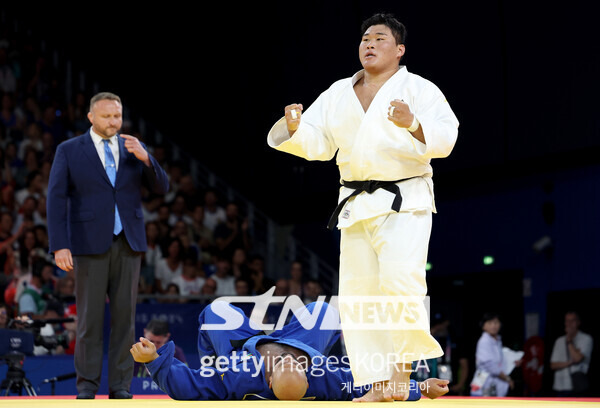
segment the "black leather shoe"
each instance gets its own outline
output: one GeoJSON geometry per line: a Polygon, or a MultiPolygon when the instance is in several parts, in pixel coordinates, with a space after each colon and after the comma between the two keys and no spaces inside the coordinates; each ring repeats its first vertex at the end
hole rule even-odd
{"type": "Polygon", "coordinates": [[[117,391],[111,392],[109,395],[109,399],[132,399],[132,394],[125,390],[119,390],[117,391]]]}
{"type": "Polygon", "coordinates": [[[79,392],[76,398],[77,399],[95,399],[95,393],[94,393],[90,391],[83,391],[79,392]]]}

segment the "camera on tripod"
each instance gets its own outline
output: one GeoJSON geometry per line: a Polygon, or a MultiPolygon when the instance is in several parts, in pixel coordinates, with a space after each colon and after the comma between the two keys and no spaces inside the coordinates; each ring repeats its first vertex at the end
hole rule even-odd
{"type": "Polygon", "coordinates": [[[9,326],[23,331],[30,332],[33,336],[34,345],[43,347],[49,351],[55,350],[59,345],[66,349],[69,345],[69,341],[68,337],[62,334],[44,335],[41,333],[41,329],[47,324],[60,324],[74,321],[74,318],[57,318],[55,319],[21,320],[20,322],[13,321],[9,326]]]}
{"type": "Polygon", "coordinates": [[[68,347],[68,340],[62,335],[45,336],[41,334],[41,329],[47,324],[57,324],[74,321],[74,318],[59,318],[57,319],[43,319],[39,320],[23,319],[17,319],[12,321],[8,324],[9,329],[0,329],[0,362],[7,364],[8,368],[5,379],[0,384],[0,390],[6,390],[6,397],[11,392],[21,395],[24,389],[29,396],[35,396],[37,395],[31,383],[25,376],[24,366],[25,356],[34,354],[34,346],[42,346],[48,350],[52,350],[59,346],[68,347]]]}

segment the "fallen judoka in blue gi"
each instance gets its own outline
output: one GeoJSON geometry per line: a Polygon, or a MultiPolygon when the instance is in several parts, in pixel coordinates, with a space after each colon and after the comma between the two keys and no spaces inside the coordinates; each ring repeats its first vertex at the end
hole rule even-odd
{"type": "MultiPolygon", "coordinates": [[[[225,321],[222,316],[224,310],[242,324],[234,330],[199,330],[198,347],[201,364],[200,369],[192,369],[174,357],[175,346],[172,341],[157,350],[152,342],[142,337],[131,349],[134,360],[145,365],[152,378],[159,388],[175,400],[253,400],[260,399],[275,400],[351,400],[365,394],[370,388],[354,386],[352,375],[348,366],[327,358],[328,354],[340,335],[339,324],[326,324],[332,321],[339,322],[339,316],[336,310],[323,302],[308,304],[298,320],[295,313],[289,323],[268,335],[251,327],[250,321],[241,309],[224,302],[216,301],[203,309],[199,316],[200,329],[204,325],[222,325],[225,321]],[[314,318],[313,312],[317,306],[319,315],[311,329],[306,329],[301,322],[308,318],[314,318]]],[[[408,400],[419,400],[423,394],[429,398],[436,398],[448,392],[447,380],[429,379],[421,383],[411,380],[408,400]]]]}

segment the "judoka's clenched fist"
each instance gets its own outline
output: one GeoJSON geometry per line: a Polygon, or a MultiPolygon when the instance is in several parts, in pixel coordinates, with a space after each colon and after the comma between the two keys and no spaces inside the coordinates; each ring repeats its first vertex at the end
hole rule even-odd
{"type": "Polygon", "coordinates": [[[413,123],[414,118],[414,114],[410,110],[409,106],[404,102],[400,100],[396,99],[391,101],[388,110],[388,119],[394,123],[398,126],[404,128],[409,128],[413,123]]]}
{"type": "Polygon", "coordinates": [[[301,113],[303,108],[302,104],[292,104],[285,107],[285,116],[289,133],[290,133],[290,136],[296,131],[300,123],[301,117],[301,113]]]}
{"type": "Polygon", "coordinates": [[[438,397],[446,394],[449,390],[448,385],[449,381],[435,378],[430,378],[419,384],[422,394],[431,399],[434,399],[438,397]]]}
{"type": "Polygon", "coordinates": [[[159,356],[156,350],[156,346],[149,340],[143,337],[140,337],[140,341],[132,346],[130,351],[135,361],[141,363],[148,363],[155,360],[159,356]]]}

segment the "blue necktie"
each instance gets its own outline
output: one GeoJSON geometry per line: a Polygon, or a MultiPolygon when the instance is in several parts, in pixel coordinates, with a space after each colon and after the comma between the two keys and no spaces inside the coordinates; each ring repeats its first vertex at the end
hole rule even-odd
{"type": "MultiPolygon", "coordinates": [[[[105,168],[110,181],[114,188],[115,185],[116,177],[116,167],[115,160],[110,147],[108,143],[109,141],[108,139],[104,139],[105,163],[105,168]]],[[[115,216],[114,227],[113,231],[114,235],[117,235],[123,230],[118,209],[115,203],[115,216]]]]}

